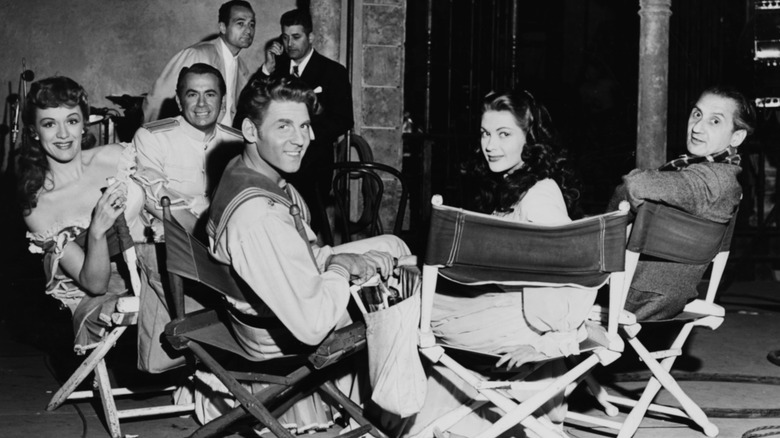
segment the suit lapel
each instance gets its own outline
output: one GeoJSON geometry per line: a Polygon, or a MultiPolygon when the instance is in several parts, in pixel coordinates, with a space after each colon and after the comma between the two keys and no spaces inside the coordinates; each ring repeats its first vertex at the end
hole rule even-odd
{"type": "Polygon", "coordinates": [[[320,86],[319,80],[321,79],[321,61],[319,58],[321,55],[315,50],[314,50],[311,57],[302,74],[300,78],[313,88],[320,86]]]}

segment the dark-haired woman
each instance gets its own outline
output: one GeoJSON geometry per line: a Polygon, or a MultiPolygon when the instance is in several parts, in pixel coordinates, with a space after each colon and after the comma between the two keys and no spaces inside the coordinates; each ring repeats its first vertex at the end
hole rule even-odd
{"type": "Polygon", "coordinates": [[[134,240],[143,238],[143,228],[138,215],[143,205],[143,194],[139,186],[129,183],[129,177],[135,170],[135,154],[133,149],[119,144],[91,148],[95,139],[85,131],[90,109],[84,88],[67,77],[51,77],[31,84],[23,115],[25,140],[18,156],[18,198],[22,205],[32,251],[45,253],[44,265],[47,277],[47,293],[58,299],[73,312],[76,351],[83,351],[98,342],[110,320],[114,298],[128,289],[111,258],[109,240],[117,248],[112,229],[118,216],[125,213],[130,233],[134,240]]]}
{"type": "MultiPolygon", "coordinates": [[[[489,94],[483,101],[481,125],[481,145],[476,162],[468,169],[481,186],[476,201],[478,210],[514,221],[527,222],[543,225],[561,225],[571,221],[569,212],[576,212],[579,194],[571,172],[566,169],[564,155],[555,145],[551,119],[546,109],[526,91],[489,94]]],[[[570,355],[579,352],[579,342],[587,336],[583,323],[595,300],[596,291],[562,288],[494,288],[460,287],[448,282],[437,290],[432,315],[432,329],[438,340],[447,345],[503,356],[497,365],[519,366],[523,363],[570,355]]],[[[474,394],[472,388],[454,388],[458,379],[441,378],[451,372],[443,367],[434,366],[429,382],[426,405],[407,430],[408,435],[414,436],[435,419],[464,403],[474,394]]],[[[481,412],[463,420],[450,430],[458,435],[474,436],[488,426],[489,413],[481,412]]],[[[562,396],[540,408],[554,420],[562,422],[565,405],[562,396]]],[[[531,378],[546,380],[565,371],[560,361],[553,361],[531,378]]],[[[529,395],[517,393],[516,397],[523,399],[529,395]]]]}
{"type": "MultiPolygon", "coordinates": [[[[572,174],[566,169],[563,154],[556,149],[550,116],[544,106],[538,103],[527,91],[488,95],[483,102],[480,158],[472,168],[482,184],[476,203],[479,210],[514,221],[535,223],[542,225],[561,225],[571,221],[568,211],[575,211],[579,192],[573,186],[572,174]]],[[[557,289],[553,296],[543,288],[526,289],[521,291],[473,292],[466,296],[437,292],[433,315],[433,329],[435,334],[448,344],[498,354],[506,354],[500,364],[518,365],[531,360],[570,354],[575,351],[584,333],[579,329],[593,302],[593,294],[576,291],[570,295],[557,289]],[[523,309],[526,318],[519,317],[517,309],[523,309]]]]}

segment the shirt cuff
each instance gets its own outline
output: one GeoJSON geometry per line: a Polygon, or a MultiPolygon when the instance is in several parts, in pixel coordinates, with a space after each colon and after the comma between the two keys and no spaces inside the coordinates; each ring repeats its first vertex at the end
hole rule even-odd
{"type": "Polygon", "coordinates": [[[349,281],[351,276],[350,275],[349,271],[344,267],[337,264],[332,264],[327,267],[326,272],[333,272],[343,277],[344,278],[348,281],[349,281]]]}

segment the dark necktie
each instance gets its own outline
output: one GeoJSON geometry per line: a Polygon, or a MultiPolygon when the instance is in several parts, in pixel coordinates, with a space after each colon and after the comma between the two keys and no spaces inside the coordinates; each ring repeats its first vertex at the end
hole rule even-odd
{"type": "Polygon", "coordinates": [[[299,78],[299,70],[297,65],[294,65],[293,68],[293,76],[296,76],[294,77],[299,78]]]}

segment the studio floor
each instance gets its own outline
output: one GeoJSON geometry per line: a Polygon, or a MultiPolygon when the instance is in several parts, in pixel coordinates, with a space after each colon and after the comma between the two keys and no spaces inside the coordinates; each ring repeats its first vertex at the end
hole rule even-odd
{"type": "MultiPolygon", "coordinates": [[[[765,358],[769,350],[780,349],[780,282],[770,278],[764,280],[728,281],[718,299],[728,312],[724,323],[717,331],[701,330],[694,332],[676,368],[682,374],[679,379],[682,387],[711,417],[723,438],[741,438],[751,429],[765,427],[757,436],[780,436],[780,369],[765,358]]],[[[53,412],[46,412],[45,407],[53,392],[78,364],[79,360],[69,349],[70,317],[42,294],[39,280],[14,280],[5,292],[10,292],[0,316],[0,438],[53,437],[108,437],[99,404],[86,401],[65,404],[53,412]]],[[[186,437],[196,429],[197,423],[190,416],[169,416],[151,419],[122,421],[122,430],[125,435],[152,438],[186,437]]],[[[635,438],[684,438],[705,436],[694,426],[658,417],[645,419],[635,438]]],[[[629,350],[626,361],[600,376],[611,381],[610,386],[620,392],[635,393],[639,384],[634,382],[629,350]]],[[[565,425],[565,430],[571,437],[586,438],[615,436],[614,432],[605,429],[582,427],[573,423],[565,425]]],[[[167,402],[168,395],[155,395],[120,401],[120,407],[144,407],[167,402]]],[[[569,409],[599,414],[586,397],[575,392],[569,409]]],[[[135,363],[131,353],[131,363],[113,363],[119,371],[132,373],[135,363]]],[[[335,436],[338,429],[311,435],[317,437],[335,436]]],[[[674,404],[663,391],[658,400],[674,404]]],[[[118,347],[133,349],[133,344],[118,347]]]]}

